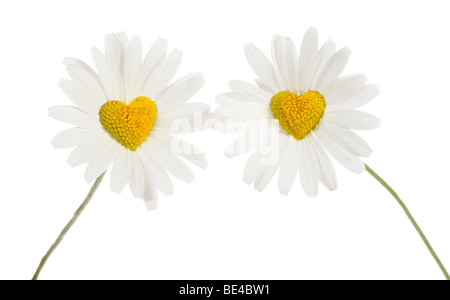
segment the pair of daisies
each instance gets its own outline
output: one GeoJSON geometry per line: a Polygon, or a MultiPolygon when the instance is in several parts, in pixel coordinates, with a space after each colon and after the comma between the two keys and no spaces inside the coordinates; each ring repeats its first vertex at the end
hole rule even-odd
{"type": "MultiPolygon", "coordinates": [[[[298,174],[302,187],[308,196],[316,196],[320,182],[330,190],[337,188],[337,180],[330,156],[352,172],[359,173],[366,169],[360,158],[370,156],[371,148],[352,130],[365,130],[377,128],[381,122],[376,117],[356,109],[373,99],[378,93],[378,87],[366,84],[367,78],[362,74],[340,76],[351,54],[348,48],[337,50],[334,42],[329,40],[319,48],[317,31],[312,28],[305,33],[299,53],[289,38],[275,36],[272,41],[271,60],[260,50],[251,43],[245,47],[246,58],[257,76],[256,85],[234,80],[229,83],[231,91],[217,96],[218,107],[212,116],[224,130],[243,130],[243,135],[234,141],[225,152],[230,158],[253,150],[244,168],[244,181],[261,191],[279,170],[279,189],[282,194],[288,193],[298,174]]],[[[76,106],[59,105],[50,108],[50,117],[76,126],[58,134],[51,143],[58,148],[75,147],[67,160],[71,166],[86,164],[85,180],[93,181],[110,168],[110,183],[112,191],[120,193],[128,183],[134,196],[143,199],[148,209],[157,208],[158,191],[169,196],[173,189],[169,174],[187,182],[191,182],[194,178],[184,159],[202,168],[207,166],[205,155],[194,146],[176,137],[181,125],[187,132],[194,127],[195,118],[211,117],[208,104],[187,102],[197,93],[204,83],[202,75],[195,72],[172,82],[181,61],[181,51],[175,50],[168,53],[166,40],[158,39],[143,58],[139,37],[128,38],[124,33],[106,35],[104,53],[95,48],[91,51],[96,70],[76,58],[66,58],[65,63],[71,80],[61,80],[60,87],[76,106]]]]}

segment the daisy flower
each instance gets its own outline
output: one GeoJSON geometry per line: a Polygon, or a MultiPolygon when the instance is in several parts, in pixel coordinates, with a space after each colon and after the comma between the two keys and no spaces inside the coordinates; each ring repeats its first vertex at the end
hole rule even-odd
{"type": "Polygon", "coordinates": [[[209,105],[198,103],[186,103],[202,86],[204,82],[201,73],[193,73],[171,82],[181,62],[181,52],[177,49],[167,54],[167,40],[157,39],[143,59],[140,38],[134,37],[129,38],[123,33],[107,35],[105,39],[105,54],[93,47],[92,54],[96,71],[80,60],[73,58],[64,59],[71,80],[61,80],[60,86],[75,106],[63,105],[51,107],[48,112],[51,117],[75,126],[60,133],[51,142],[57,148],[75,147],[67,160],[71,166],[87,164],[84,178],[89,182],[95,181],[85,199],[42,259],[32,279],[37,279],[45,263],[88,204],[108,169],[112,166],[110,179],[111,191],[120,193],[128,183],[133,195],[138,198],[142,198],[148,209],[156,209],[159,191],[165,195],[172,195],[173,189],[168,173],[187,182],[193,181],[194,176],[181,157],[202,168],[207,166],[204,154],[194,146],[175,137],[175,133],[185,133],[198,129],[194,121],[209,111],[209,105]]]}
{"type": "Polygon", "coordinates": [[[203,113],[209,110],[209,106],[201,103],[185,103],[202,87],[204,80],[200,73],[190,74],[170,83],[180,65],[182,54],[178,49],[167,54],[167,41],[161,38],[155,42],[143,59],[141,43],[138,37],[129,38],[123,33],[107,35],[105,39],[105,53],[93,47],[92,55],[96,71],[80,60],[73,58],[64,59],[71,80],[62,80],[59,85],[75,106],[60,105],[49,108],[51,117],[75,126],[60,133],[51,141],[56,148],[75,147],[67,161],[72,166],[86,164],[85,179],[90,183],[111,167],[110,183],[112,192],[120,193],[128,183],[132,193],[135,197],[143,199],[148,209],[156,208],[159,191],[165,195],[172,195],[173,189],[168,173],[188,183],[194,179],[193,174],[180,157],[202,168],[207,166],[204,154],[192,145],[179,139],[174,136],[175,130],[172,125],[178,120],[186,121],[193,128],[193,121],[196,112],[203,113]]]}
{"type": "Polygon", "coordinates": [[[347,47],[337,50],[334,42],[330,40],[326,42],[319,48],[317,29],[311,28],[305,33],[298,55],[293,42],[289,38],[275,36],[272,41],[272,63],[263,52],[250,43],[245,48],[245,54],[251,67],[258,77],[255,85],[246,82],[234,80],[229,83],[231,91],[217,96],[218,107],[214,113],[225,125],[221,130],[227,131],[245,130],[244,134],[238,138],[226,149],[225,154],[229,157],[240,155],[256,148],[248,160],[244,169],[244,181],[249,184],[254,183],[256,189],[260,191],[266,187],[279,169],[278,185],[281,194],[288,194],[298,173],[301,185],[308,196],[317,196],[320,181],[329,190],[337,189],[337,180],[330,156],[347,169],[355,173],[366,171],[378,181],[397,201],[420,236],[446,278],[450,280],[450,276],[406,206],[396,193],[383,179],[361,160],[361,157],[368,157],[372,151],[366,142],[352,130],[368,130],[378,128],[381,120],[370,114],[357,109],[378,96],[379,90],[375,85],[366,84],[367,78],[362,74],[341,76],[350,56],[350,51],[347,47]]]}
{"type": "Polygon", "coordinates": [[[217,96],[218,107],[214,114],[222,120],[234,120],[239,119],[248,122],[263,119],[267,122],[258,122],[258,130],[277,133],[267,144],[258,142],[253,143],[255,132],[247,129],[245,133],[231,144],[226,151],[226,156],[233,157],[257,148],[248,160],[244,170],[244,181],[249,184],[254,183],[256,189],[263,190],[279,169],[278,185],[281,194],[288,194],[298,173],[302,187],[308,196],[317,196],[320,181],[330,190],[337,188],[337,180],[330,156],[350,171],[360,173],[366,169],[360,157],[369,157],[371,150],[367,143],[353,131],[379,128],[380,120],[372,115],[356,109],[372,100],[379,92],[377,86],[366,84],[367,78],[362,74],[341,76],[350,56],[350,51],[347,47],[337,50],[334,42],[329,40],[319,48],[317,29],[311,28],[304,35],[299,54],[291,39],[275,35],[272,41],[272,62],[258,48],[251,44],[245,45],[245,54],[249,64],[257,76],[256,85],[236,80],[229,81],[231,91],[217,96]],[[267,151],[262,150],[264,145],[278,155],[268,163],[263,159],[267,151]]]}

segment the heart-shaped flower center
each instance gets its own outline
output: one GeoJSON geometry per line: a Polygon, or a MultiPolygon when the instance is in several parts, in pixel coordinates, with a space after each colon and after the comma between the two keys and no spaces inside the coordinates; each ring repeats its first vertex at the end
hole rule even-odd
{"type": "Polygon", "coordinates": [[[326,103],[324,97],[319,93],[315,91],[309,91],[301,95],[296,95],[290,92],[283,91],[276,94],[272,99],[270,107],[275,118],[278,119],[281,127],[298,140],[302,139],[316,127],[320,120],[325,110],[326,103]]]}
{"type": "Polygon", "coordinates": [[[143,142],[148,135],[156,119],[157,112],[155,103],[149,98],[144,96],[141,96],[134,99],[128,106],[120,101],[108,101],[102,106],[99,112],[100,121],[105,130],[114,138],[125,147],[133,151],[143,142]]]}

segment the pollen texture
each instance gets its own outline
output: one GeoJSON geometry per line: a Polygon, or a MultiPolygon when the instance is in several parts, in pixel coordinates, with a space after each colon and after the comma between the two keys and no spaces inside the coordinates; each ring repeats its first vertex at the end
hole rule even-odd
{"type": "Polygon", "coordinates": [[[278,119],[281,127],[298,140],[302,139],[316,127],[320,120],[325,110],[326,103],[324,97],[319,93],[315,91],[309,91],[299,96],[292,93],[284,91],[275,95],[272,99],[270,107],[275,118],[278,119]]]}
{"type": "Polygon", "coordinates": [[[120,101],[108,101],[102,106],[99,112],[99,118],[102,125],[107,132],[123,146],[131,150],[135,151],[139,145],[143,142],[148,135],[156,119],[157,112],[155,103],[149,98],[144,96],[140,96],[127,105],[120,101]]]}

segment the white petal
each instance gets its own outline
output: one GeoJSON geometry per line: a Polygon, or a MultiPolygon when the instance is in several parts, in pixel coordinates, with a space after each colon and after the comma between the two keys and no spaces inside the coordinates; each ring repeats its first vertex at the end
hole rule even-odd
{"type": "Polygon", "coordinates": [[[227,93],[223,93],[216,96],[216,103],[219,104],[224,104],[232,102],[236,102],[237,101],[236,96],[236,94],[232,92],[225,92],[227,93]]]}
{"type": "Polygon", "coordinates": [[[165,57],[167,53],[167,49],[168,45],[167,40],[163,39],[158,39],[152,46],[146,55],[141,65],[140,72],[140,81],[139,86],[137,89],[140,94],[144,96],[143,89],[148,78],[154,69],[155,66],[165,57]]]}
{"type": "Polygon", "coordinates": [[[246,132],[236,139],[227,147],[225,151],[225,155],[229,158],[233,158],[234,157],[239,156],[248,152],[256,147],[256,137],[252,136],[249,131],[246,131],[246,132]]]}
{"type": "Polygon", "coordinates": [[[82,143],[91,136],[92,130],[88,129],[76,127],[75,128],[71,128],[63,131],[56,135],[51,141],[52,145],[56,148],[65,148],[74,147],[82,143]]]}
{"type": "Polygon", "coordinates": [[[348,129],[344,128],[337,127],[325,122],[322,120],[319,125],[318,130],[323,131],[332,142],[347,152],[356,156],[365,157],[369,157],[372,151],[369,145],[359,136],[355,133],[348,129]]]}
{"type": "Polygon", "coordinates": [[[244,99],[250,102],[254,102],[267,105],[271,101],[272,95],[261,89],[249,83],[243,81],[235,80],[230,80],[228,87],[233,91],[235,95],[238,95],[237,99],[244,99]]]}
{"type": "Polygon", "coordinates": [[[147,209],[149,210],[153,210],[157,208],[158,198],[158,193],[156,189],[149,180],[147,174],[145,177],[146,182],[145,180],[144,200],[144,204],[145,204],[147,209]]]}
{"type": "Polygon", "coordinates": [[[107,99],[106,95],[101,85],[96,78],[93,77],[89,71],[84,68],[75,65],[71,65],[66,69],[73,81],[61,80],[60,86],[63,90],[72,100],[75,104],[80,106],[83,110],[92,114],[97,114],[100,107],[107,99]]]}
{"type": "Polygon", "coordinates": [[[345,110],[349,110],[357,108],[369,102],[379,94],[379,88],[374,85],[367,84],[365,85],[351,96],[339,102],[334,103],[330,103],[327,107],[327,111],[345,110]]]}
{"type": "Polygon", "coordinates": [[[90,93],[88,97],[85,90],[82,88],[75,82],[70,80],[62,79],[58,85],[61,89],[78,108],[87,113],[91,115],[99,114],[98,113],[97,107],[93,101],[89,101],[90,93]]]}
{"type": "Polygon", "coordinates": [[[342,165],[349,170],[353,172],[358,174],[364,171],[365,169],[363,162],[357,157],[347,152],[340,147],[333,143],[326,134],[325,134],[320,130],[315,130],[314,134],[315,134],[317,138],[321,145],[325,148],[328,153],[332,156],[342,165]]]}
{"type": "Polygon", "coordinates": [[[128,43],[124,58],[123,67],[123,79],[125,91],[125,98],[127,101],[131,101],[140,95],[140,89],[139,84],[137,79],[142,79],[138,77],[138,73],[140,66],[142,58],[142,48],[140,40],[138,37],[132,37],[128,43]]]}
{"type": "Polygon", "coordinates": [[[272,179],[277,171],[281,163],[277,162],[275,164],[266,166],[263,166],[263,169],[259,176],[255,181],[255,187],[258,191],[262,191],[268,184],[272,179]]]}
{"type": "Polygon", "coordinates": [[[97,81],[103,93],[101,94],[106,96],[106,93],[101,80],[98,74],[88,65],[82,61],[78,59],[69,57],[64,58],[64,63],[67,67],[71,66],[75,66],[83,69],[96,81],[97,81]]]}
{"type": "Polygon", "coordinates": [[[334,168],[330,159],[328,155],[313,135],[311,134],[304,138],[308,138],[312,148],[315,154],[319,166],[320,178],[321,182],[330,190],[333,190],[337,188],[337,177],[334,168]]]}
{"type": "Polygon", "coordinates": [[[99,122],[97,118],[91,115],[84,112],[77,107],[62,105],[58,105],[49,108],[49,116],[57,120],[64,122],[84,128],[88,128],[97,127],[99,122]]]}
{"type": "Polygon", "coordinates": [[[288,194],[295,180],[298,170],[298,152],[299,142],[293,138],[287,137],[288,141],[285,148],[280,150],[285,152],[284,153],[280,153],[281,157],[280,167],[279,178],[278,184],[280,193],[286,195],[288,194]]]}
{"type": "Polygon", "coordinates": [[[128,181],[131,175],[131,162],[127,159],[130,159],[127,152],[131,150],[129,150],[124,147],[119,148],[119,152],[116,156],[111,172],[110,180],[111,190],[117,193],[121,193],[128,181]]]}
{"type": "Polygon", "coordinates": [[[170,149],[175,154],[184,158],[188,160],[194,164],[202,168],[206,168],[208,164],[205,158],[205,154],[201,150],[190,143],[180,139],[174,137],[168,132],[161,130],[152,131],[153,138],[155,138],[165,147],[170,149]]]}
{"type": "Polygon", "coordinates": [[[169,55],[158,62],[149,76],[143,88],[142,94],[147,96],[151,98],[158,99],[161,95],[159,94],[168,84],[172,79],[178,69],[180,65],[182,56],[182,52],[176,49],[169,54],[169,55]]]}
{"type": "Polygon", "coordinates": [[[298,80],[297,76],[298,76],[299,61],[295,46],[291,39],[287,38],[283,38],[279,36],[275,36],[272,43],[273,47],[272,53],[274,65],[274,68],[277,69],[284,83],[284,86],[286,90],[296,93],[299,93],[298,80]]]}
{"type": "Polygon", "coordinates": [[[139,198],[144,198],[145,180],[145,178],[143,166],[139,156],[139,152],[135,152],[133,153],[129,152],[129,154],[131,165],[131,175],[129,181],[129,183],[130,189],[134,197],[139,198]]]}
{"type": "Polygon", "coordinates": [[[175,108],[163,108],[158,111],[158,118],[172,120],[182,118],[192,119],[195,113],[203,113],[209,111],[210,107],[209,105],[202,103],[183,103],[185,104],[180,104],[175,108]]]}
{"type": "Polygon", "coordinates": [[[308,139],[303,139],[299,144],[299,154],[298,152],[299,160],[299,165],[298,163],[300,182],[306,194],[310,197],[317,196],[318,192],[319,178],[320,178],[319,169],[319,165],[314,151],[308,139]]]}
{"type": "Polygon", "coordinates": [[[336,45],[334,41],[330,40],[327,40],[320,49],[318,54],[317,61],[315,65],[315,69],[311,71],[311,75],[310,80],[304,88],[306,91],[311,90],[317,90],[316,86],[317,84],[318,77],[325,64],[328,60],[336,51],[336,45]]]}
{"type": "Polygon", "coordinates": [[[240,102],[231,102],[222,104],[218,107],[217,107],[215,111],[215,115],[220,118],[231,119],[240,119],[244,120],[261,119],[265,119],[269,118],[271,113],[269,105],[262,105],[254,103],[240,102]]]}
{"type": "MultiPolygon", "coordinates": [[[[255,187],[258,191],[262,191],[268,184],[274,176],[280,166],[281,158],[285,151],[287,143],[288,143],[288,139],[286,135],[280,135],[278,143],[273,143],[271,146],[272,148],[268,155],[270,157],[260,156],[261,162],[268,161],[272,162],[272,164],[265,164],[260,166],[260,170],[257,172],[260,174],[255,181],[255,187]],[[278,154],[278,158],[276,161],[271,157],[275,154],[278,154]]],[[[260,147],[259,152],[265,152],[260,147]]]]}
{"type": "Polygon", "coordinates": [[[146,153],[158,167],[167,171],[174,176],[184,181],[189,183],[193,181],[194,177],[190,169],[177,156],[172,153],[172,149],[170,147],[166,147],[159,142],[157,138],[153,138],[148,142],[142,145],[145,149],[146,153]]]}
{"type": "Polygon", "coordinates": [[[125,54],[125,50],[126,44],[128,39],[124,33],[119,33],[117,34],[114,33],[105,35],[105,56],[106,62],[109,66],[112,72],[111,74],[108,74],[111,80],[113,86],[114,94],[117,98],[114,99],[126,99],[123,77],[123,61],[125,54]]]}
{"type": "Polygon", "coordinates": [[[96,48],[92,48],[91,53],[92,57],[98,73],[98,75],[102,83],[105,92],[108,99],[112,100],[115,99],[121,99],[120,96],[121,96],[116,83],[113,77],[114,71],[104,55],[96,48]]]}
{"type": "Polygon", "coordinates": [[[189,161],[195,165],[201,168],[206,168],[208,165],[205,155],[200,149],[196,147],[192,144],[177,138],[172,138],[172,145],[177,144],[179,145],[180,149],[184,150],[177,153],[176,154],[178,155],[189,161]]]}
{"type": "Polygon", "coordinates": [[[258,79],[254,79],[254,80],[258,87],[264,91],[269,95],[274,95],[274,91],[264,82],[260,79],[256,78],[258,79]]]}
{"type": "Polygon", "coordinates": [[[257,76],[269,87],[274,91],[280,90],[276,81],[274,77],[274,72],[273,65],[262,51],[252,44],[249,44],[244,47],[246,57],[249,64],[257,76]]]}
{"type": "Polygon", "coordinates": [[[280,70],[280,67],[279,62],[283,60],[285,58],[279,56],[283,56],[283,45],[281,36],[276,35],[272,40],[271,49],[273,65],[273,69],[274,77],[277,83],[279,90],[287,90],[287,87],[283,78],[283,76],[280,70]]]}
{"type": "Polygon", "coordinates": [[[250,184],[254,182],[259,175],[260,163],[260,159],[258,154],[254,153],[249,157],[249,158],[245,165],[243,175],[243,179],[245,183],[250,184]]]}
{"type": "Polygon", "coordinates": [[[166,196],[173,194],[173,187],[170,179],[166,171],[158,167],[153,160],[149,155],[145,148],[146,147],[139,147],[137,150],[140,158],[144,167],[145,172],[151,185],[158,189],[166,196]]]}
{"type": "Polygon", "coordinates": [[[353,74],[351,75],[343,76],[335,81],[323,90],[323,96],[325,97],[327,104],[339,102],[344,100],[350,97],[362,88],[365,84],[367,80],[366,75],[362,74],[353,74]]]}
{"type": "MultiPolygon", "coordinates": [[[[105,132],[101,132],[98,134],[93,134],[85,138],[71,153],[68,158],[68,163],[73,167],[81,164],[88,163],[99,160],[103,154],[104,149],[110,147],[112,143],[117,143],[116,141],[111,139],[105,132]]],[[[93,132],[97,132],[95,129],[93,132]]]]}
{"type": "Polygon", "coordinates": [[[168,112],[164,111],[158,111],[158,117],[155,122],[154,126],[151,130],[159,129],[163,129],[175,134],[183,134],[195,132],[203,130],[203,125],[209,111],[209,105],[202,103],[188,103],[177,106],[179,108],[168,109],[167,108],[168,112]]]}
{"type": "Polygon", "coordinates": [[[366,112],[353,110],[347,110],[343,111],[334,111],[328,112],[323,116],[323,120],[326,120],[326,122],[331,122],[333,125],[349,129],[362,130],[369,130],[379,128],[381,123],[381,120],[374,116],[366,112]]]}
{"type": "Polygon", "coordinates": [[[300,84],[299,84],[302,88],[310,86],[313,80],[313,72],[315,68],[317,60],[318,54],[318,36],[316,28],[309,28],[305,34],[303,38],[301,46],[299,59],[300,65],[298,76],[300,84]]]}
{"type": "Polygon", "coordinates": [[[194,73],[183,77],[174,82],[164,89],[158,99],[154,99],[157,104],[158,109],[163,109],[167,107],[174,107],[183,104],[196,94],[204,84],[203,76],[199,73],[194,73]]]}
{"type": "Polygon", "coordinates": [[[86,143],[73,149],[69,156],[67,160],[68,163],[73,167],[93,161],[90,158],[103,148],[99,145],[94,143],[86,143]]]}
{"type": "Polygon", "coordinates": [[[344,47],[332,55],[324,65],[321,71],[318,76],[317,80],[316,89],[319,91],[323,90],[337,79],[340,75],[344,69],[346,65],[351,54],[351,52],[348,47],[344,47]]]}
{"type": "Polygon", "coordinates": [[[109,168],[114,161],[119,152],[119,147],[122,147],[116,143],[112,143],[109,145],[104,147],[96,154],[98,155],[95,159],[90,162],[86,168],[84,179],[88,182],[90,182],[98,177],[109,168]]]}

